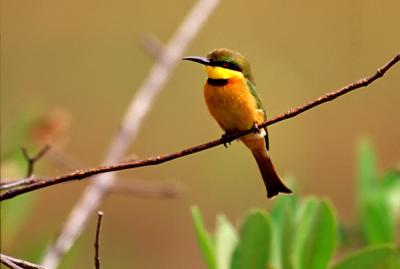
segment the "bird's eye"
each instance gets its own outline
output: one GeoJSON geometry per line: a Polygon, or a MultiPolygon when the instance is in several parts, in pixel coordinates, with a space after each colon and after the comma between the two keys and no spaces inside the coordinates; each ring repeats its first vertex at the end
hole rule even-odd
{"type": "Polygon", "coordinates": [[[222,66],[226,68],[227,67],[229,67],[229,63],[223,63],[223,65],[222,66]]]}

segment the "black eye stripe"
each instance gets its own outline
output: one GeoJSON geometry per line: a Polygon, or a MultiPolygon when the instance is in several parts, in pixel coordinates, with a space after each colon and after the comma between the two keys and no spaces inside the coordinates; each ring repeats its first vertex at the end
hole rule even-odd
{"type": "Polygon", "coordinates": [[[237,65],[231,62],[223,61],[224,62],[219,62],[215,63],[215,66],[217,66],[233,70],[237,71],[242,72],[241,68],[237,65]]]}

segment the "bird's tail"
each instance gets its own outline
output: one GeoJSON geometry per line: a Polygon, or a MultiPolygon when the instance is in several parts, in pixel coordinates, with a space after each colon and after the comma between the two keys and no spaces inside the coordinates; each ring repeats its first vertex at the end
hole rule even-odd
{"type": "Polygon", "coordinates": [[[264,182],[267,192],[267,197],[270,198],[280,193],[293,193],[281,180],[277,174],[274,167],[272,162],[269,156],[269,154],[266,148],[262,148],[257,150],[251,150],[256,160],[264,182]]]}

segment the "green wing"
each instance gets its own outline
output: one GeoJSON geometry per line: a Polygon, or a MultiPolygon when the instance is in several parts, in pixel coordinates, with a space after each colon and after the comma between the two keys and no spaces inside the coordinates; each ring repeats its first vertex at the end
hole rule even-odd
{"type": "MultiPolygon", "coordinates": [[[[266,111],[263,106],[262,102],[257,92],[255,84],[251,81],[252,80],[247,79],[247,84],[250,91],[253,97],[255,98],[257,106],[257,109],[261,109],[264,113],[264,116],[265,120],[267,119],[266,115],[266,111]]],[[[267,128],[264,128],[266,132],[265,138],[266,146],[267,150],[269,150],[269,138],[267,130],[267,128]]]]}
{"type": "Polygon", "coordinates": [[[248,87],[249,88],[252,95],[255,99],[257,104],[257,109],[260,109],[264,111],[264,115],[265,114],[265,110],[262,104],[262,102],[257,92],[256,87],[254,83],[247,79],[247,83],[248,87]]]}

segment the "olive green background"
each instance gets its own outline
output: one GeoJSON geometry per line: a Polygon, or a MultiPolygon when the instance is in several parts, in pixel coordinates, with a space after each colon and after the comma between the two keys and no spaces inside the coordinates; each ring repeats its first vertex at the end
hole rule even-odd
{"type": "MultiPolygon", "coordinates": [[[[118,127],[128,104],[153,64],[153,60],[140,45],[143,36],[151,32],[166,43],[192,6],[194,1],[22,1],[2,0],[1,6],[1,143],[6,145],[8,140],[3,131],[10,127],[20,113],[62,109],[70,113],[71,123],[63,150],[87,168],[99,164],[118,127]]],[[[214,48],[227,47],[241,51],[251,62],[259,93],[270,117],[276,115],[370,74],[400,51],[400,2],[396,0],[376,1],[371,0],[337,1],[233,1],[222,1],[190,46],[185,55],[204,55],[214,48]]],[[[250,207],[268,208],[273,201],[266,199],[263,183],[251,154],[238,142],[228,148],[219,147],[158,166],[131,170],[120,174],[121,181],[128,183],[135,179],[148,180],[178,180],[185,186],[185,192],[180,199],[151,199],[112,195],[99,207],[104,213],[101,248],[103,268],[204,268],[192,226],[189,207],[194,204],[199,205],[209,228],[213,230],[216,213],[224,212],[235,224],[250,207]]],[[[336,207],[338,215],[347,223],[354,221],[355,169],[355,150],[358,139],[366,136],[374,143],[382,170],[399,165],[400,141],[399,107],[400,99],[400,64],[372,85],[269,128],[272,158],[280,174],[286,178],[293,177],[301,193],[328,197],[336,207]]],[[[223,133],[209,115],[203,100],[202,88],[205,78],[202,68],[194,63],[180,62],[163,91],[157,98],[130,152],[142,158],[178,150],[217,138],[223,133]]],[[[13,242],[1,243],[5,253],[22,257],[27,249],[37,248],[38,253],[56,235],[88,181],[81,181],[49,188],[37,192],[36,200],[28,219],[13,242]]],[[[93,266],[93,240],[96,216],[68,255],[70,268],[89,268],[93,266]]],[[[61,171],[43,169],[42,173],[56,175],[61,171]]]]}

